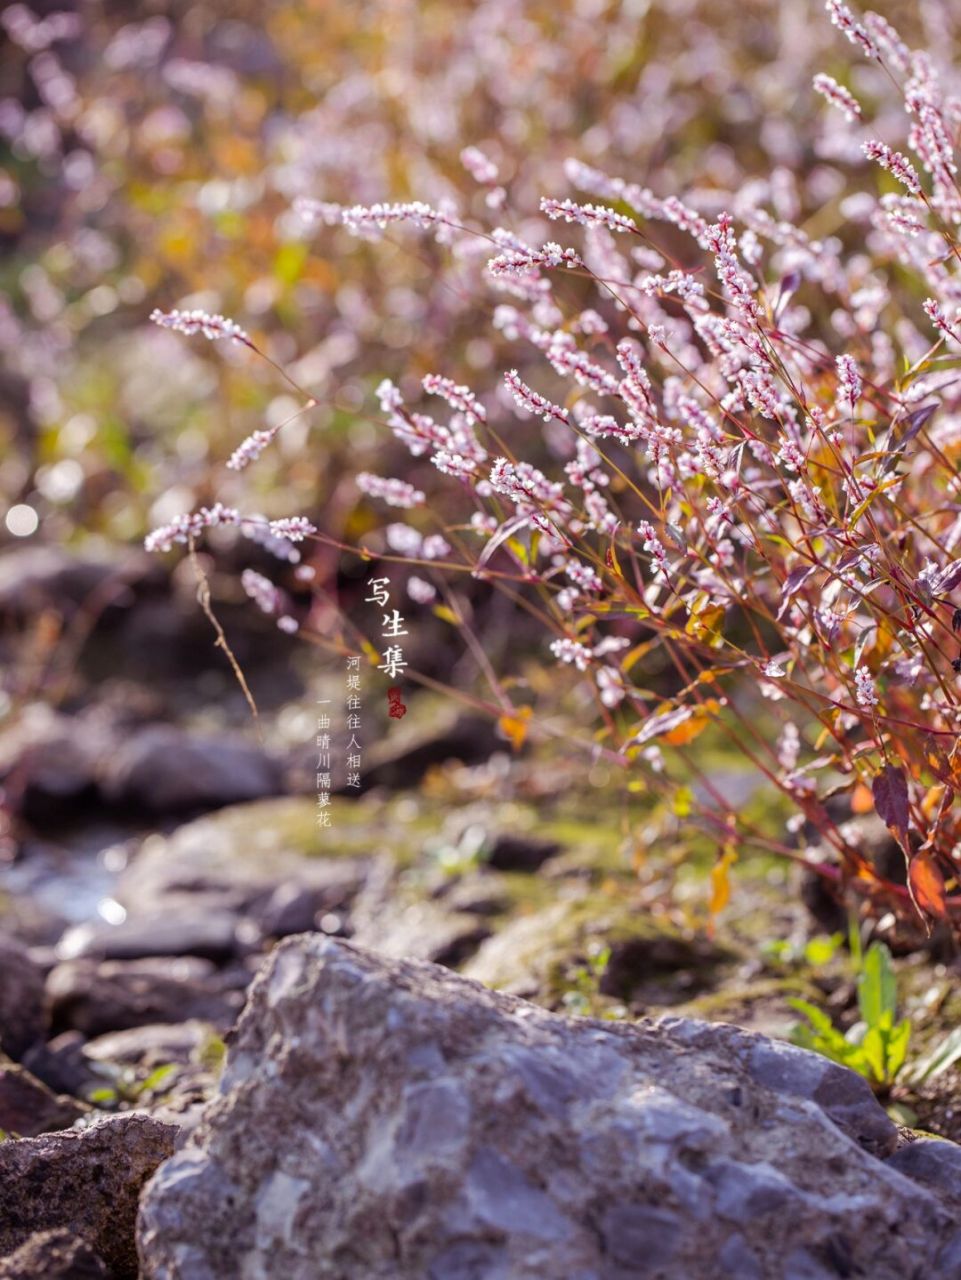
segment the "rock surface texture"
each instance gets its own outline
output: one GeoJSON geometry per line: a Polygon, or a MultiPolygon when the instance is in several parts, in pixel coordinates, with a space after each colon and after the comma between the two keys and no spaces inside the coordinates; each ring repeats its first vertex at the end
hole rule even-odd
{"type": "Polygon", "coordinates": [[[316,934],[282,942],[255,983],[232,1042],[220,1091],[190,1142],[158,1170],[142,1197],[137,1239],[144,1276],[156,1280],[623,1280],[628,1277],[818,1280],[843,1276],[904,1280],[961,1275],[961,1201],[955,1176],[939,1177],[940,1161],[902,1160],[903,1173],[887,1162],[897,1146],[897,1133],[861,1079],[821,1058],[729,1027],[675,1019],[632,1026],[562,1018],[422,962],[388,961],[316,934]]]}
{"type": "Polygon", "coordinates": [[[0,1260],[0,1280],[95,1280],[110,1280],[110,1273],[101,1259],[84,1240],[66,1229],[39,1232],[13,1253],[0,1260]]]}
{"type": "MultiPolygon", "coordinates": [[[[22,1251],[18,1265],[27,1265],[32,1256],[61,1251],[64,1231],[86,1244],[84,1255],[93,1254],[105,1264],[104,1273],[123,1280],[138,1276],[134,1239],[134,1225],[139,1191],[148,1176],[173,1150],[176,1128],[144,1115],[130,1113],[106,1119],[89,1128],[0,1143],[0,1257],[22,1251]]],[[[48,1258],[48,1270],[35,1270],[35,1276],[59,1275],[48,1258]]],[[[62,1274],[96,1275],[89,1270],[62,1274]]]]}
{"type": "Polygon", "coordinates": [[[47,1015],[43,970],[30,959],[25,948],[14,940],[0,934],[0,1050],[12,1058],[18,1058],[37,1041],[42,1039],[47,1026],[47,1015]]]}

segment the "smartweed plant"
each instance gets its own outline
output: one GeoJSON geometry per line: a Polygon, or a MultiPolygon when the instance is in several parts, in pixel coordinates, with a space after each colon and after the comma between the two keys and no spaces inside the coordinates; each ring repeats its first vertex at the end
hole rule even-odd
{"type": "MultiPolygon", "coordinates": [[[[518,354],[498,385],[467,386],[439,368],[406,387],[385,379],[376,391],[383,431],[405,446],[411,461],[404,475],[358,474],[355,486],[368,501],[404,514],[386,529],[386,556],[411,565],[410,595],[468,627],[447,585],[469,574],[507,592],[544,627],[546,656],[589,689],[597,722],[592,752],[668,789],[672,752],[699,778],[694,819],[718,844],[717,903],[726,897],[725,875],[738,846],[751,843],[802,862],[856,896],[863,909],[950,920],[961,900],[954,892],[961,862],[959,723],[961,599],[961,392],[957,374],[961,341],[961,199],[954,143],[961,126],[961,100],[929,54],[910,50],[885,19],[827,0],[827,16],[869,70],[865,100],[825,73],[815,78],[835,148],[854,172],[872,166],[880,194],[833,192],[845,221],[839,234],[818,235],[816,218],[804,226],[789,173],[765,174],[730,191],[701,188],[683,199],[571,159],[567,189],[513,214],[495,162],[474,145],[463,152],[464,169],[487,195],[492,226],[450,204],[408,200],[350,207],[301,197],[295,209],[323,237],[336,225],[365,240],[434,238],[450,256],[450,281],[495,298],[491,325],[518,354]],[[788,800],[795,812],[786,838],[773,837],[738,814],[697,760],[693,744],[709,727],[788,800]],[[848,816],[873,805],[904,852],[905,884],[889,878],[872,862],[848,816]],[[670,696],[648,686],[654,668],[671,672],[670,696]]],[[[260,539],[337,541],[299,516],[263,525],[219,505],[184,515],[149,535],[151,550],[193,543],[211,526],[229,523],[260,539]]],[[[218,315],[157,313],[158,324],[257,349],[242,328],[218,315]]],[[[540,726],[479,654],[503,727],[516,744],[540,726]]],[[[244,583],[260,607],[289,619],[281,590],[258,574],[244,583]]],[[[236,471],[256,462],[279,427],[243,441],[227,464],[236,471]]]]}

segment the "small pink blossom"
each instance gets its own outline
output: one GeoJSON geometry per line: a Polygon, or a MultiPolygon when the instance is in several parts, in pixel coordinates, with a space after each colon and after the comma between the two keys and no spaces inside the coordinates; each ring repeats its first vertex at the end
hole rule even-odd
{"type": "Polygon", "coordinates": [[[874,680],[869,671],[863,667],[858,667],[855,672],[856,699],[860,706],[867,709],[877,706],[879,701],[874,680]]]}
{"type": "Polygon", "coordinates": [[[368,472],[361,472],[356,477],[356,483],[361,492],[384,501],[389,505],[400,508],[409,508],[424,505],[427,499],[423,491],[417,489],[412,485],[399,479],[381,477],[368,472]]]}
{"type": "Polygon", "coordinates": [[[185,544],[198,537],[207,529],[224,525],[239,525],[241,521],[240,512],[235,508],[225,506],[218,502],[212,508],[202,507],[195,512],[179,515],[169,522],[151,532],[145,539],[144,545],[147,552],[166,552],[172,549],[174,543],[185,544]]]}
{"type": "Polygon", "coordinates": [[[830,76],[822,73],[815,76],[812,83],[815,90],[819,93],[830,103],[845,114],[847,119],[852,122],[861,118],[862,114],[860,104],[850,91],[840,84],[830,76]]]}
{"type": "Polygon", "coordinates": [[[453,227],[457,225],[450,212],[429,205],[421,201],[380,203],[342,207],[340,211],[340,219],[347,232],[363,238],[375,238],[390,225],[409,224],[418,228],[433,228],[453,227]]]}
{"type": "Polygon", "coordinates": [[[226,463],[228,469],[239,471],[244,469],[251,463],[260,457],[277,435],[279,428],[272,428],[267,430],[259,430],[254,432],[243,441],[234,452],[226,463]]]}
{"type": "Polygon", "coordinates": [[[646,521],[642,521],[637,527],[637,531],[642,540],[642,549],[651,556],[655,577],[662,577],[667,578],[669,574],[669,566],[666,552],[654,529],[653,525],[646,521]]]}
{"type": "Polygon", "coordinates": [[[268,525],[269,531],[273,536],[286,539],[292,542],[298,542],[317,532],[316,526],[304,517],[296,516],[271,520],[268,525]]]}
{"type": "Polygon", "coordinates": [[[241,584],[246,594],[257,606],[264,613],[273,615],[281,612],[285,606],[286,598],[283,592],[272,582],[260,573],[248,568],[241,573],[241,584]]]}
{"type": "Polygon", "coordinates": [[[546,242],[540,250],[527,247],[510,249],[488,261],[488,269],[493,277],[522,277],[537,271],[542,268],[551,269],[563,266],[571,269],[584,267],[584,262],[572,248],[563,248],[554,242],[546,242]]]}
{"type": "Polygon", "coordinates": [[[549,647],[551,651],[559,661],[565,664],[574,665],[578,671],[586,671],[592,661],[590,650],[583,645],[570,639],[565,638],[552,641],[549,647]]]}
{"type": "Polygon", "coordinates": [[[849,7],[840,0],[826,0],[826,9],[833,23],[851,42],[859,47],[869,58],[880,58],[880,50],[865,27],[857,21],[849,7]]]}
{"type": "Polygon", "coordinates": [[[437,591],[432,585],[422,578],[412,575],[407,581],[407,589],[409,597],[416,603],[424,605],[434,602],[437,597],[437,591]]]}
{"type": "Polygon", "coordinates": [[[516,403],[523,409],[547,421],[553,418],[565,423],[569,421],[568,411],[553,403],[533,390],[521,379],[517,370],[513,369],[504,375],[504,379],[516,403]]]}
{"type": "Polygon", "coordinates": [[[469,424],[486,422],[486,411],[471,391],[466,385],[457,385],[451,379],[428,373],[421,381],[425,392],[441,397],[456,410],[463,413],[469,424]]]}
{"type": "Polygon", "coordinates": [[[862,394],[862,379],[856,363],[850,355],[845,354],[836,357],[836,365],[838,376],[838,399],[846,401],[852,412],[862,394]]]}
{"type": "Polygon", "coordinates": [[[926,314],[937,330],[946,336],[957,338],[957,333],[948,320],[940,304],[934,298],[927,298],[922,305],[926,314]]]}
{"type": "Polygon", "coordinates": [[[637,231],[637,226],[633,219],[614,210],[592,204],[578,204],[570,200],[560,200],[549,198],[542,198],[540,205],[541,211],[553,220],[562,219],[567,222],[580,224],[590,227],[602,227],[610,231],[623,232],[637,231]]]}
{"type": "Polygon", "coordinates": [[[918,197],[922,196],[922,188],[917,172],[905,156],[879,141],[871,140],[862,144],[862,150],[867,158],[876,162],[884,169],[892,174],[909,192],[913,196],[918,197]]]}
{"type": "Polygon", "coordinates": [[[199,333],[211,340],[233,339],[249,346],[253,345],[247,333],[235,322],[219,314],[213,314],[200,310],[183,311],[175,310],[165,313],[158,309],[151,312],[150,320],[159,326],[191,336],[199,333]]]}
{"type": "Polygon", "coordinates": [[[463,148],[460,154],[460,160],[467,172],[481,185],[492,185],[498,181],[499,174],[497,166],[480,148],[472,145],[463,148]]]}

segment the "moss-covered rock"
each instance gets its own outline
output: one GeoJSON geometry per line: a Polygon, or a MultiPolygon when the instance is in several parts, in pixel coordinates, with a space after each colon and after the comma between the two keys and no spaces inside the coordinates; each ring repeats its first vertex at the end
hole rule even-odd
{"type": "Polygon", "coordinates": [[[490,986],[555,1006],[561,1004],[566,993],[593,983],[598,996],[622,1001],[637,1009],[675,1005],[716,982],[719,968],[731,959],[730,954],[694,931],[685,931],[669,921],[658,919],[623,895],[597,891],[571,892],[569,888],[554,901],[529,914],[518,913],[480,947],[476,955],[463,966],[462,972],[490,986]]]}

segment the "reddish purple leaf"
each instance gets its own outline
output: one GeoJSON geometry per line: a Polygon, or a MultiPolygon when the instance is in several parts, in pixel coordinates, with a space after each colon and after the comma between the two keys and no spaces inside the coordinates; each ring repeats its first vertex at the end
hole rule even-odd
{"type": "Polygon", "coordinates": [[[929,422],[938,407],[938,402],[930,402],[913,411],[902,423],[894,425],[889,434],[887,447],[891,450],[881,469],[882,474],[893,469],[904,453],[907,446],[929,422]]]}
{"type": "Polygon", "coordinates": [[[842,572],[853,565],[859,562],[864,556],[866,548],[876,544],[868,543],[863,547],[859,547],[844,553],[837,561],[834,567],[837,572],[842,572]]]}
{"type": "Polygon", "coordinates": [[[956,560],[945,568],[937,578],[933,589],[936,594],[948,593],[961,583],[961,560],[956,560]]]}
{"type": "Polygon", "coordinates": [[[907,780],[903,770],[896,766],[888,764],[873,778],[872,789],[876,811],[888,827],[895,834],[902,846],[906,846],[909,822],[909,806],[907,780]]]}
{"type": "Polygon", "coordinates": [[[927,425],[938,407],[938,402],[932,401],[913,411],[907,418],[904,425],[898,434],[897,445],[902,446],[914,439],[917,434],[927,425]]]}
{"type": "Polygon", "coordinates": [[[788,574],[782,587],[781,596],[781,605],[777,617],[781,618],[789,605],[790,601],[808,579],[820,567],[815,563],[801,565],[794,569],[788,574]]]}

